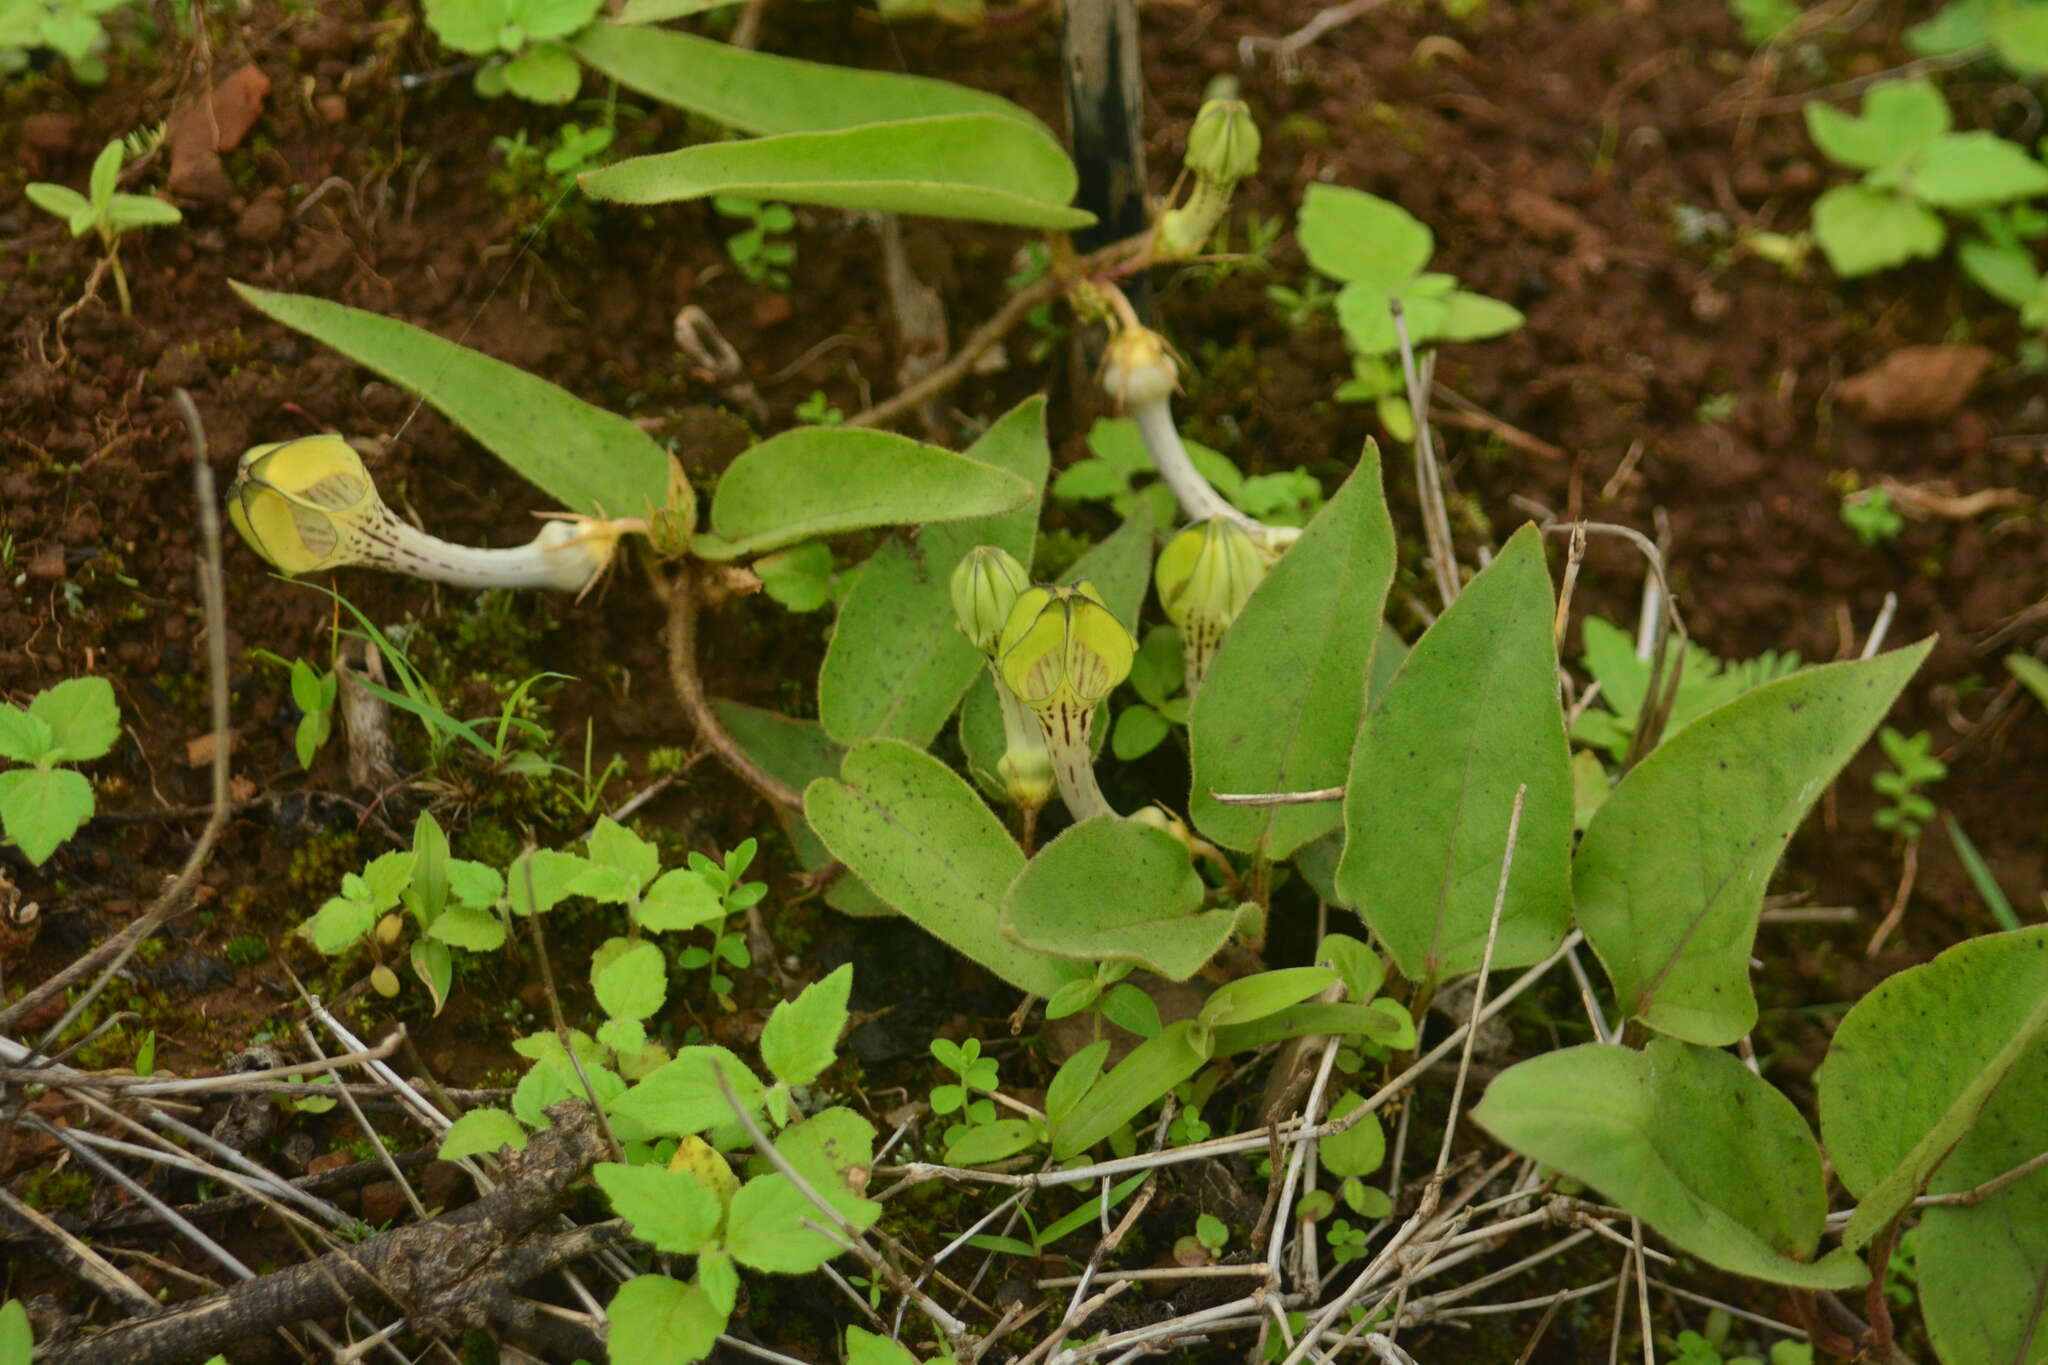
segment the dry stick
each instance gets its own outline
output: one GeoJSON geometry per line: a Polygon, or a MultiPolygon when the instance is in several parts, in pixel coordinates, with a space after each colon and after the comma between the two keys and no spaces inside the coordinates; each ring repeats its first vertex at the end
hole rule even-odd
{"type": "Polygon", "coordinates": [[[23,1222],[43,1233],[54,1243],[60,1255],[73,1262],[82,1275],[110,1298],[124,1305],[130,1313],[154,1313],[160,1306],[131,1279],[62,1227],[0,1185],[0,1206],[23,1222]]]}
{"type": "MultiPolygon", "coordinates": [[[[368,1120],[354,1096],[344,1091],[340,1096],[358,1127],[370,1141],[378,1159],[392,1179],[400,1188],[416,1219],[425,1221],[429,1216],[425,1207],[394,1160],[382,1137],[368,1120]]],[[[300,1036],[316,1060],[325,1059],[314,1033],[303,1023],[299,1023],[298,1028],[300,1036]]]]}
{"type": "Polygon", "coordinates": [[[1645,1365],[1655,1365],[1655,1354],[1648,1291],[1647,1265],[1644,1260],[1641,1224],[1639,1219],[1631,1216],[1630,1223],[1636,1261],[1636,1277],[1638,1304],[1642,1330],[1642,1351],[1645,1365]]]}
{"type": "MultiPolygon", "coordinates": [[[[1296,1190],[1302,1178],[1306,1162],[1313,1145],[1303,1142],[1295,1146],[1287,1167],[1282,1189],[1275,1209],[1273,1230],[1267,1258],[1268,1283],[1277,1286],[1281,1281],[1281,1265],[1286,1244],[1286,1234],[1296,1190]]],[[[1333,1035],[1325,1040],[1323,1055],[1302,1112],[1303,1122],[1313,1122],[1320,1113],[1328,1081],[1336,1061],[1338,1037],[1333,1035]]]]}
{"type": "MultiPolygon", "coordinates": [[[[1494,905],[1471,1008],[1464,1030],[1462,1055],[1436,1167],[1417,1212],[1358,1278],[1321,1313],[1282,1364],[1294,1365],[1318,1344],[1344,1309],[1369,1290],[1375,1268],[1381,1266],[1435,1214],[1457,1128],[1460,1107],[1478,1031],[1500,923],[1512,869],[1526,793],[1526,783],[1519,786],[1512,807],[1494,905]]],[[[1489,1237],[1499,1233],[1489,1228],[1489,1237]]]]}
{"type": "Polygon", "coordinates": [[[1578,988],[1584,1008],[1597,1041],[1604,1044],[1610,1044],[1616,1041],[1619,1031],[1609,1029],[1595,996],[1589,976],[1579,959],[1575,949],[1566,956],[1567,964],[1578,988]]]}
{"type": "Polygon", "coordinates": [[[1419,373],[1402,302],[1396,297],[1389,304],[1397,337],[1415,431],[1414,442],[1418,496],[1432,570],[1443,605],[1447,610],[1457,597],[1459,590],[1454,544],[1442,492],[1441,477],[1428,418],[1428,391],[1433,372],[1433,358],[1419,373]]]}
{"type": "Polygon", "coordinates": [[[1859,658],[1865,660],[1873,658],[1882,647],[1899,606],[1897,592],[1887,592],[1868,638],[1859,658]]]}
{"type": "Polygon", "coordinates": [[[680,704],[701,741],[715,753],[728,768],[772,804],[795,812],[803,810],[800,794],[761,767],[724,728],[705,693],[696,664],[696,639],[699,611],[698,568],[687,562],[667,585],[668,622],[666,632],[670,678],[680,704]]]}
{"type": "Polygon", "coordinates": [[[193,483],[202,547],[198,576],[206,626],[212,739],[212,813],[179,874],[149,912],[0,1011],[0,1033],[66,991],[72,984],[99,969],[102,975],[45,1036],[36,1051],[42,1051],[83,1013],[144,940],[185,907],[197,879],[230,817],[229,768],[232,740],[230,721],[224,597],[222,582],[220,521],[203,428],[191,396],[182,387],[174,392],[190,433],[193,455],[193,483]]]}
{"type": "Polygon", "coordinates": [[[1805,1339],[1810,1335],[1805,1329],[1770,1318],[1676,1286],[1654,1278],[1649,1281],[1653,1286],[1677,1298],[1725,1312],[1732,1316],[1778,1332],[1790,1338],[1805,1339]]]}
{"type": "MultiPolygon", "coordinates": [[[[384,1060],[399,1049],[407,1033],[402,1023],[385,1040],[369,1048],[342,1053],[330,1058],[317,1054],[314,1061],[205,1077],[159,1079],[76,1072],[65,1080],[67,1087],[80,1085],[119,1088],[129,1097],[148,1097],[195,1092],[206,1093],[259,1088],[263,1083],[284,1077],[328,1073],[372,1061],[384,1060]]],[[[302,1085],[296,1088],[320,1094],[335,1094],[340,1087],[330,1085],[302,1085]]]]}
{"type": "MultiPolygon", "coordinates": [[[[37,1365],[164,1365],[205,1356],[272,1327],[342,1311],[364,1296],[386,1293],[386,1284],[396,1286],[405,1308],[457,1326],[481,1325],[492,1303],[488,1294],[528,1268],[518,1261],[524,1248],[512,1245],[552,1210],[554,1200],[602,1154],[602,1142],[580,1102],[550,1110],[553,1126],[536,1135],[517,1160],[515,1174],[495,1192],[438,1221],[401,1228],[293,1268],[248,1281],[211,1298],[191,1302],[69,1342],[52,1344],[37,1365]]],[[[558,1267],[544,1254],[528,1279],[558,1267]]]]}
{"type": "Polygon", "coordinates": [[[1257,50],[1271,50],[1280,53],[1283,66],[1291,62],[1295,53],[1318,40],[1327,33],[1388,2],[1388,0],[1348,0],[1320,10],[1299,28],[1278,39],[1249,36],[1239,39],[1240,62],[1249,67],[1257,50]]]}
{"type": "Polygon", "coordinates": [[[244,1263],[183,1217],[157,1196],[97,1153],[77,1135],[58,1128],[33,1115],[24,1116],[23,1124],[50,1137],[104,1177],[110,1179],[154,1211],[159,1218],[238,1279],[253,1279],[255,1273],[244,1263]]]}
{"type": "Polygon", "coordinates": [[[1917,879],[1919,837],[1915,836],[1906,846],[1902,861],[1902,873],[1892,904],[1866,946],[1866,958],[1875,958],[1882,950],[1887,940],[1902,920],[1917,879]]]}

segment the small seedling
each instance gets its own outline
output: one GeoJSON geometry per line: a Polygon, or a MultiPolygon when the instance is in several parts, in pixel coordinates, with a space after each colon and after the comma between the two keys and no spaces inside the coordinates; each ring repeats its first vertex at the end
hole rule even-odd
{"type": "Polygon", "coordinates": [[[731,195],[714,196],[713,206],[720,215],[748,221],[752,226],[726,239],[727,255],[750,282],[779,290],[788,290],[792,282],[787,268],[795,259],[796,249],[793,244],[772,239],[793,230],[796,216],[787,205],[760,201],[731,195]]]}
{"type": "Polygon", "coordinates": [[[40,866],[92,816],[95,806],[93,788],[86,778],[65,765],[90,761],[106,755],[120,735],[119,712],[111,684],[105,678],[91,677],[62,681],[33,698],[26,709],[0,703],[0,758],[27,766],[0,772],[0,828],[34,865],[40,866]]]}
{"type": "Polygon", "coordinates": [[[1879,740],[1894,769],[1880,772],[1871,778],[1873,788],[1892,803],[1874,813],[1873,822],[1881,829],[1898,833],[1909,842],[1918,838],[1925,823],[1937,813],[1934,804],[1918,790],[1943,780],[1947,774],[1947,766],[1930,754],[1931,738],[1925,730],[1909,737],[1888,726],[1880,731],[1879,740]]]}
{"type": "Polygon", "coordinates": [[[132,0],[8,0],[0,5],[0,76],[10,76],[28,69],[32,52],[40,48],[55,51],[69,63],[73,77],[83,85],[98,86],[107,79],[107,66],[98,54],[106,45],[106,34],[100,16],[132,4],[132,0]]]}
{"type": "Polygon", "coordinates": [[[795,415],[799,421],[812,425],[839,426],[845,421],[845,415],[843,411],[831,403],[827,395],[821,390],[814,390],[807,398],[796,406],[795,415]]]}
{"type": "Polygon", "coordinates": [[[1882,487],[1873,487],[1844,495],[1840,510],[1841,519],[1864,545],[1873,546],[1895,539],[1905,527],[1904,519],[1893,502],[1888,490],[1882,487]]]}
{"type": "Polygon", "coordinates": [[[1339,401],[1374,403],[1383,427],[1399,441],[1413,440],[1413,424],[1399,362],[1399,339],[1391,306],[1400,303],[1409,340],[1418,350],[1432,343],[1479,340],[1501,336],[1522,326],[1523,314],[1506,303],[1462,289],[1454,275],[1426,270],[1435,245],[1432,231],[1398,205],[1355,189],[1312,183],[1300,213],[1296,235],[1314,268],[1344,282],[1335,307],[1353,355],[1354,377],[1336,391],[1339,401]]]}
{"type": "Polygon", "coordinates": [[[82,195],[65,186],[42,182],[27,184],[25,192],[30,201],[53,215],[66,220],[74,238],[93,231],[99,236],[115,281],[123,316],[132,316],[132,297],[117,251],[122,234],[138,228],[175,225],[183,220],[178,208],[153,196],[127,194],[116,191],[124,154],[123,142],[118,139],[109,142],[97,157],[89,177],[88,195],[82,195]]]}
{"type": "Polygon", "coordinates": [[[960,1115],[960,1122],[950,1125],[944,1137],[949,1146],[958,1141],[969,1128],[995,1122],[996,1108],[992,1100],[976,1098],[977,1094],[992,1094],[1000,1084],[996,1059],[983,1056],[980,1041],[972,1037],[959,1044],[943,1038],[932,1040],[930,1053],[955,1076],[956,1081],[935,1087],[930,1094],[931,1111],[937,1116],[960,1115]]]}
{"type": "Polygon", "coordinates": [[[1303,330],[1335,309],[1338,291],[1327,284],[1318,276],[1310,275],[1299,290],[1284,285],[1268,285],[1264,291],[1265,297],[1278,309],[1290,330],[1303,330]]]}
{"type": "Polygon", "coordinates": [[[1832,187],[1814,204],[1813,233],[1837,275],[1861,276],[1938,255],[1949,237],[1942,211],[1968,213],[2039,196],[2048,190],[2048,171],[2023,148],[1988,131],[1954,132],[1947,102],[1929,80],[1918,78],[1883,82],[1867,91],[1860,115],[1850,115],[1816,99],[1803,106],[1807,129],[1817,147],[1836,164],[1863,173],[1860,182],[1832,187]]]}
{"type": "Polygon", "coordinates": [[[577,60],[564,41],[595,20],[603,0],[426,0],[426,22],[445,45],[485,60],[474,75],[477,93],[490,98],[507,93],[540,104],[564,104],[573,98],[582,80],[577,60]]]}
{"type": "Polygon", "coordinates": [[[338,675],[332,670],[318,670],[303,659],[287,660],[269,651],[252,651],[254,657],[289,668],[292,700],[301,713],[294,735],[295,752],[303,768],[310,769],[314,758],[332,735],[334,710],[338,696],[338,675]]]}

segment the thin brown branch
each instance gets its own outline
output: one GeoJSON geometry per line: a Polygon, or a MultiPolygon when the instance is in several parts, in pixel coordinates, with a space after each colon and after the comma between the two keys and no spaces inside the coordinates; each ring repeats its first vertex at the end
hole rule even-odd
{"type": "Polygon", "coordinates": [[[699,566],[687,562],[667,584],[668,620],[666,634],[670,676],[677,698],[702,742],[713,751],[728,768],[771,803],[799,813],[803,809],[801,795],[761,767],[723,727],[705,692],[697,668],[696,636],[700,606],[699,566]]]}
{"type": "Polygon", "coordinates": [[[1126,266],[1150,247],[1150,231],[1106,246],[1079,260],[1068,271],[1056,268],[1011,296],[991,319],[975,330],[946,361],[892,397],[846,419],[845,427],[885,427],[916,412],[962,382],[971,372],[976,361],[1024,321],[1033,309],[1053,299],[1096,272],[1126,266]]]}

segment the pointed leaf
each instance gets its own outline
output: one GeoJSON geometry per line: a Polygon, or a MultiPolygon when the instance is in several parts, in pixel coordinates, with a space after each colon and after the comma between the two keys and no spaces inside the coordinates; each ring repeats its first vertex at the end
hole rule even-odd
{"type": "Polygon", "coordinates": [[[770,134],[849,128],[885,121],[964,113],[998,114],[1033,127],[1042,127],[1026,110],[998,97],[939,80],[795,60],[673,31],[600,23],[581,33],[573,46],[584,61],[627,87],[744,132],[770,134]]]}
{"type": "Polygon", "coordinates": [[[1539,961],[1561,941],[1570,916],[1569,864],[1573,822],[1571,764],[1557,692],[1553,594],[1538,531],[1524,526],[1420,639],[1362,727],[1351,760],[1344,810],[1347,837],[1336,880],[1339,895],[1360,911],[1411,981],[1435,983],[1479,968],[1488,938],[1517,787],[1527,787],[1493,961],[1501,968],[1539,961]]]}
{"type": "Polygon", "coordinates": [[[790,1085],[809,1085],[836,1059],[838,1038],[846,1026],[853,971],[849,963],[804,989],[796,998],[778,1003],[761,1033],[760,1048],[763,1062],[776,1079],[790,1085]]]}
{"type": "Polygon", "coordinates": [[[1748,963],[1766,884],[1794,830],[1831,780],[1864,743],[1932,646],[1931,640],[1869,660],[1816,667],[1751,691],[1705,715],[1660,746],[1624,778],[1594,815],[1572,865],[1575,915],[1612,979],[1622,1011],[1665,1033],[1711,1046],[1730,1045],[1749,1031],[1757,1016],[1748,963]]]}
{"type": "Polygon", "coordinates": [[[836,131],[793,133],[742,141],[714,142],[625,160],[579,177],[581,188],[594,198],[633,204],[672,202],[722,194],[858,210],[900,213],[1050,229],[1071,229],[1091,225],[1094,215],[1070,205],[1077,174],[1061,147],[1042,131],[998,114],[963,114],[872,124],[836,131]]]}
{"type": "Polygon", "coordinates": [[[1868,1274],[1851,1253],[1839,1250],[1812,1263],[1827,1212],[1819,1149],[1794,1105],[1730,1054],[1661,1038],[1641,1052],[1597,1044],[1570,1048],[1515,1065],[1494,1080],[1472,1117],[1514,1150],[1596,1187],[1603,1195],[1640,1217],[1674,1245],[1724,1270],[1772,1282],[1810,1288],[1849,1289],[1867,1282],[1868,1274]]]}
{"type": "Polygon", "coordinates": [[[1342,784],[1363,710],[1373,648],[1393,568],[1393,531],[1381,493],[1378,450],[1369,442],[1343,486],[1253,592],[1215,655],[1192,710],[1193,786],[1189,812],[1205,836],[1227,847],[1280,859],[1340,823],[1344,815],[1338,803],[1260,807],[1226,807],[1213,794],[1307,790],[1342,784]]]}
{"type": "Polygon", "coordinates": [[[861,429],[799,428],[769,439],[734,460],[720,480],[712,504],[709,533],[696,537],[696,552],[706,558],[725,559],[772,550],[805,539],[875,526],[990,516],[1023,506],[1033,498],[1032,486],[1008,471],[891,433],[861,429]]]}
{"type": "Polygon", "coordinates": [[[321,342],[420,395],[512,467],[573,512],[634,517],[665,506],[669,493],[669,457],[650,436],[625,418],[589,404],[532,374],[399,321],[310,296],[276,293],[234,283],[237,293],[260,312],[321,342]]]}

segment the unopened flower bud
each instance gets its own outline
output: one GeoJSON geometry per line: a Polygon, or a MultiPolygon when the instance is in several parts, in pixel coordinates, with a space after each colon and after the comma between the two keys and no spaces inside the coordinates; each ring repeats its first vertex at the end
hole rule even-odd
{"type": "Polygon", "coordinates": [[[1015,602],[1031,586],[1028,574],[1016,558],[998,546],[976,546],[961,558],[951,577],[950,589],[957,625],[977,650],[992,657],[1015,602]]]}
{"type": "Polygon", "coordinates": [[[1185,160],[1186,167],[1201,179],[1223,185],[1230,185],[1257,172],[1261,141],[1259,131],[1245,102],[1234,99],[1212,99],[1204,103],[1190,132],[1185,160]]]}
{"type": "Polygon", "coordinates": [[[1053,764],[1041,737],[1035,736],[1037,743],[1008,748],[997,764],[997,773],[1008,799],[1021,809],[1034,811],[1045,804],[1055,790],[1056,780],[1053,764]]]}
{"type": "Polygon", "coordinates": [[[369,978],[371,987],[383,998],[394,998],[400,991],[400,982],[396,974],[390,967],[380,964],[373,968],[369,978]]]}
{"type": "Polygon", "coordinates": [[[1244,528],[1230,518],[1214,517],[1183,530],[1162,550],[1155,568],[1155,588],[1164,613],[1180,632],[1190,693],[1197,689],[1225,633],[1268,570],[1268,559],[1244,528]]]}

